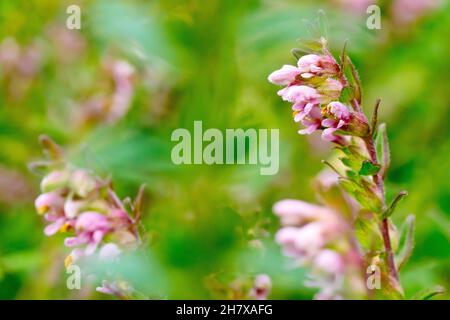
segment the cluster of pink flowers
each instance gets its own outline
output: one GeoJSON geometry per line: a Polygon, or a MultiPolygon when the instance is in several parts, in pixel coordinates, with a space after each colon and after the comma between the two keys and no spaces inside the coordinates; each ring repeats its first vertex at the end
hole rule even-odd
{"type": "Polygon", "coordinates": [[[360,112],[354,111],[339,101],[340,96],[343,89],[346,84],[346,80],[340,73],[340,67],[335,60],[330,54],[325,53],[320,55],[316,54],[309,54],[301,57],[298,61],[297,66],[285,65],[280,69],[270,74],[268,79],[272,84],[287,86],[278,91],[278,95],[285,101],[293,103],[292,109],[295,122],[299,122],[307,128],[298,131],[301,134],[310,134],[318,130],[323,130],[322,136],[324,140],[341,143],[343,138],[334,134],[338,130],[348,135],[363,136],[367,134],[368,130],[367,122],[364,116],[360,112]]]}
{"type": "Polygon", "coordinates": [[[338,293],[341,288],[341,283],[345,270],[346,264],[344,256],[336,250],[333,249],[337,242],[342,240],[345,229],[345,225],[340,219],[338,214],[329,208],[316,205],[297,200],[292,200],[288,199],[277,202],[273,208],[274,213],[280,218],[283,227],[276,233],[276,240],[282,247],[285,255],[294,259],[297,265],[304,266],[310,266],[315,272],[314,276],[315,280],[309,282],[309,285],[322,288],[316,296],[317,299],[336,299],[340,297],[338,293]]]}
{"type": "Polygon", "coordinates": [[[51,171],[41,182],[41,193],[35,201],[35,206],[38,213],[44,215],[45,220],[50,223],[44,228],[44,232],[48,237],[58,232],[72,232],[73,235],[65,239],[65,246],[74,248],[65,261],[66,266],[71,264],[80,258],[97,254],[102,259],[109,259],[119,256],[124,248],[135,248],[139,243],[139,234],[137,230],[137,221],[129,214],[124,206],[107,182],[101,180],[83,169],[77,169],[67,166],[51,171]]]}

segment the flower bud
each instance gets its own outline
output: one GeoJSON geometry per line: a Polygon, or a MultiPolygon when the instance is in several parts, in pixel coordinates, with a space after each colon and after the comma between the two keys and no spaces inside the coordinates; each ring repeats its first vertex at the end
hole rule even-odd
{"type": "Polygon", "coordinates": [[[68,181],[68,174],[66,171],[62,171],[56,170],[58,171],[53,171],[43,178],[40,185],[42,193],[43,192],[47,192],[62,188],[66,186],[68,181]]]}
{"type": "Polygon", "coordinates": [[[71,186],[75,193],[81,197],[85,197],[96,188],[96,181],[89,174],[86,170],[79,169],[79,170],[74,171],[71,176],[70,179],[71,186]]]}

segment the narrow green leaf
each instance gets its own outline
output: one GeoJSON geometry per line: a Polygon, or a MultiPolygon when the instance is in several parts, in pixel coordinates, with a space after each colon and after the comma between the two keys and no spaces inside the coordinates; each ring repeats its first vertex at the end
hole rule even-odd
{"type": "Polygon", "coordinates": [[[383,177],[385,176],[390,164],[390,151],[388,139],[387,134],[386,127],[387,126],[383,123],[378,126],[377,135],[375,141],[376,149],[377,153],[377,157],[381,163],[380,175],[383,177]]]}
{"type": "Polygon", "coordinates": [[[435,295],[442,294],[446,291],[445,290],[442,286],[434,286],[434,287],[422,290],[415,294],[411,299],[412,300],[428,300],[435,296],[435,295]]]}
{"type": "Polygon", "coordinates": [[[291,50],[291,54],[298,60],[299,59],[304,55],[308,53],[298,48],[295,48],[291,50]]]}
{"type": "Polygon", "coordinates": [[[390,217],[395,210],[396,207],[399,201],[409,194],[406,192],[408,191],[401,191],[393,200],[386,211],[383,214],[383,218],[387,218],[390,217]]]}
{"type": "Polygon", "coordinates": [[[62,148],[52,140],[49,136],[45,135],[40,135],[39,140],[44,149],[45,152],[50,159],[55,160],[61,160],[64,154],[62,148]]]}
{"type": "Polygon", "coordinates": [[[382,100],[378,98],[375,104],[371,120],[370,131],[370,136],[372,136],[373,137],[376,131],[377,124],[378,120],[378,112],[381,101],[382,100]]]}
{"type": "Polygon", "coordinates": [[[354,91],[354,97],[358,103],[359,105],[361,102],[361,83],[360,78],[358,72],[355,67],[350,58],[347,54],[346,59],[350,68],[351,73],[352,77],[352,83],[354,91]]]}
{"type": "Polygon", "coordinates": [[[347,62],[346,58],[345,58],[347,54],[347,45],[348,41],[346,40],[340,56],[340,60],[341,64],[340,69],[340,75],[341,75],[345,74],[347,62]]]}

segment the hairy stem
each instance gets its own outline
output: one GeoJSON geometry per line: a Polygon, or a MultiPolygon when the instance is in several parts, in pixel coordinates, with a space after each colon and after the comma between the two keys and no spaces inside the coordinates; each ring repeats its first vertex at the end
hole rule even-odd
{"type": "MultiPolygon", "coordinates": [[[[394,254],[392,248],[391,241],[389,233],[388,217],[382,219],[380,226],[381,231],[383,238],[386,254],[386,262],[389,274],[396,282],[396,286],[399,286],[399,278],[397,269],[395,263],[394,254]]],[[[382,176],[378,173],[372,176],[377,188],[380,196],[384,206],[385,202],[384,182],[382,176]]],[[[372,162],[378,163],[376,151],[373,138],[371,135],[365,139],[365,143],[368,151],[371,158],[372,162]]]]}

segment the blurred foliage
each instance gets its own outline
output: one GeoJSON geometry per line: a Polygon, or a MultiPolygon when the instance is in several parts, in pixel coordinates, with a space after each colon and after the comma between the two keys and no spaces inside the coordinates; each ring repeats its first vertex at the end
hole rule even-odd
{"type": "Polygon", "coordinates": [[[392,161],[387,182],[389,200],[402,189],[409,190],[409,197],[401,203],[393,219],[400,223],[410,212],[416,215],[416,246],[410,261],[402,270],[401,277],[408,296],[424,288],[439,284],[448,289],[440,298],[449,298],[450,278],[450,130],[448,125],[450,100],[448,85],[450,81],[450,11],[447,3],[419,21],[403,29],[395,28],[385,19],[381,30],[367,30],[364,16],[352,15],[327,1],[203,1],[199,0],[137,1],[82,1],[31,0],[0,2],[0,40],[14,39],[24,52],[30,47],[39,50],[35,72],[9,72],[4,66],[0,71],[0,276],[0,298],[106,298],[92,291],[70,291],[65,288],[64,257],[69,250],[62,246],[62,237],[47,238],[42,234],[43,222],[35,213],[32,200],[38,193],[39,174],[28,172],[27,163],[41,157],[37,136],[46,132],[67,149],[73,162],[93,169],[103,176],[112,175],[120,197],[134,196],[141,182],[147,185],[144,223],[151,239],[146,259],[132,257],[119,269],[148,294],[161,298],[220,298],[233,281],[263,272],[273,277],[272,299],[310,299],[314,292],[301,286],[304,270],[291,268],[272,239],[278,223],[271,212],[272,203],[283,198],[297,198],[315,202],[310,180],[323,168],[320,160],[328,157],[327,148],[315,137],[299,137],[287,105],[281,102],[266,79],[269,73],[289,61],[295,62],[288,52],[312,31],[309,25],[321,7],[327,14],[327,35],[333,49],[337,53],[348,39],[347,49],[358,69],[363,83],[363,107],[369,112],[379,96],[382,100],[380,118],[386,123],[392,151],[392,161]],[[192,128],[194,120],[203,120],[203,127],[228,128],[280,128],[280,172],[273,176],[260,176],[255,166],[174,166],[170,160],[172,130],[179,127],[192,128]],[[79,121],[84,103],[101,91],[108,93],[108,79],[103,66],[109,57],[126,60],[136,69],[134,94],[129,110],[124,117],[113,123],[97,120],[79,121]],[[81,6],[82,29],[76,32],[65,29],[66,7],[75,2],[81,6]]]}

